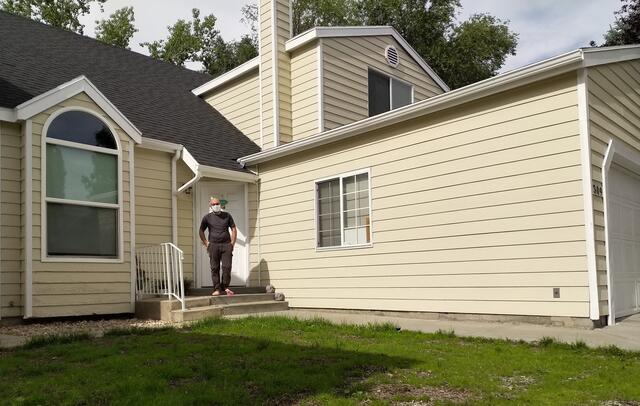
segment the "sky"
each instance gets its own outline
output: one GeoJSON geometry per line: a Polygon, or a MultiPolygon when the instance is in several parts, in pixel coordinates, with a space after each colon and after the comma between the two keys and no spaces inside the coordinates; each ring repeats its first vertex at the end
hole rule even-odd
{"type": "MultiPolygon", "coordinates": [[[[516,55],[508,58],[501,71],[506,71],[589,45],[590,41],[602,42],[602,36],[614,20],[614,12],[620,8],[620,0],[462,0],[462,9],[458,18],[461,22],[474,13],[488,13],[504,20],[509,20],[511,29],[519,34],[519,42],[516,55]]],[[[130,45],[132,50],[147,54],[146,50],[138,43],[165,38],[168,32],[167,27],[180,18],[190,20],[192,8],[199,8],[202,15],[213,13],[218,19],[217,24],[222,36],[225,40],[238,39],[250,29],[241,22],[241,8],[247,1],[225,0],[108,0],[102,13],[94,6],[91,14],[83,17],[81,21],[85,26],[85,34],[94,36],[95,20],[105,18],[121,7],[133,6],[136,20],[135,24],[139,30],[134,36],[130,45]]]]}

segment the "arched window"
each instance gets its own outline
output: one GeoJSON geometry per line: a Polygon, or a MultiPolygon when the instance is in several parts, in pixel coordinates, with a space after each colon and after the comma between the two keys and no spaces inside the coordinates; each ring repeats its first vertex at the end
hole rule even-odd
{"type": "Polygon", "coordinates": [[[89,257],[114,259],[118,257],[119,239],[120,195],[119,184],[119,151],[117,137],[102,120],[90,113],[78,110],[71,110],[60,113],[51,120],[46,128],[43,156],[46,174],[43,190],[47,190],[44,197],[46,224],[46,254],[47,258],[60,257],[89,257]]]}

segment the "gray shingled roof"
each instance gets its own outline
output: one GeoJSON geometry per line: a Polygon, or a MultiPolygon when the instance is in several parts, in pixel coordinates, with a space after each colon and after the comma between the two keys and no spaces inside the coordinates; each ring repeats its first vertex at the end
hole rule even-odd
{"type": "Polygon", "coordinates": [[[174,66],[134,52],[104,44],[92,39],[0,11],[0,107],[12,108],[34,97],[82,75],[86,76],[146,137],[184,145],[199,163],[226,169],[243,171],[235,159],[260,151],[259,147],[237,129],[218,112],[200,98],[192,94],[191,90],[212,79],[209,75],[174,66]]]}

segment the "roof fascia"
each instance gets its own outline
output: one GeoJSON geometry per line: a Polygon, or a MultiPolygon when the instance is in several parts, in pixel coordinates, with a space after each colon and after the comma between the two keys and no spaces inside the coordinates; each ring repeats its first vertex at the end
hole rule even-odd
{"type": "Polygon", "coordinates": [[[541,80],[574,70],[582,66],[583,60],[583,50],[577,50],[493,77],[410,105],[340,127],[335,129],[286,144],[280,147],[263,151],[238,159],[239,163],[244,166],[256,164],[288,155],[366,132],[452,107],[541,80]]]}
{"type": "Polygon", "coordinates": [[[587,48],[582,50],[584,54],[584,67],[589,67],[612,63],[617,63],[640,58],[640,45],[630,45],[626,46],[621,46],[602,48],[587,48]]]}
{"type": "Polygon", "coordinates": [[[138,144],[142,142],[142,136],[140,131],[93,85],[89,79],[84,76],[80,76],[55,88],[31,99],[19,105],[15,108],[15,112],[17,120],[25,120],[34,116],[53,106],[62,102],[82,92],[84,92],[130,137],[138,144]]]}
{"type": "Polygon", "coordinates": [[[206,83],[192,90],[193,95],[200,96],[217,88],[228,82],[233,80],[259,67],[259,56],[252,59],[225,73],[206,83]]]}
{"type": "Polygon", "coordinates": [[[0,121],[11,122],[16,122],[17,120],[17,116],[15,110],[13,109],[8,108],[0,107],[0,121]]]}
{"type": "Polygon", "coordinates": [[[198,173],[203,177],[218,178],[228,180],[243,182],[247,182],[252,183],[258,181],[258,176],[252,173],[241,172],[209,166],[201,165],[200,164],[198,173]]]}
{"type": "Polygon", "coordinates": [[[392,26],[364,26],[362,27],[317,27],[309,30],[289,40],[285,44],[285,50],[290,52],[318,38],[371,36],[383,36],[385,35],[392,36],[400,45],[436,83],[440,86],[443,91],[447,92],[451,90],[446,84],[402,36],[392,26]]]}

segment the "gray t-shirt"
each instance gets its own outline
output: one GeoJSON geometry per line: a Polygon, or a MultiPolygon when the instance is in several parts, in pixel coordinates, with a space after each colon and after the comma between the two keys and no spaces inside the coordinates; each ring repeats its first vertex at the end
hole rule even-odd
{"type": "Polygon", "coordinates": [[[201,222],[200,229],[203,232],[208,229],[208,241],[214,243],[227,243],[231,241],[230,237],[229,228],[235,227],[234,221],[231,215],[227,212],[221,212],[219,213],[210,213],[204,216],[201,222]]]}

